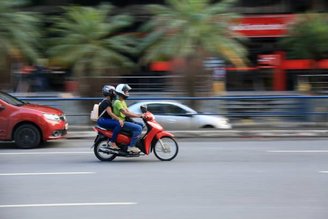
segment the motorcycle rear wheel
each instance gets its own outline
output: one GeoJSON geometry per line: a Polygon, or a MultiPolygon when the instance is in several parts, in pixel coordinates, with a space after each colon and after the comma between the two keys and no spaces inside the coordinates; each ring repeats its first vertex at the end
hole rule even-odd
{"type": "Polygon", "coordinates": [[[177,155],[179,150],[178,145],[174,138],[170,137],[163,137],[159,139],[154,146],[153,151],[155,155],[159,160],[164,161],[170,161],[174,159],[177,155]]]}
{"type": "Polygon", "coordinates": [[[98,142],[94,145],[94,153],[97,158],[101,161],[111,161],[115,159],[117,155],[105,151],[108,151],[108,140],[102,140],[98,142]]]}

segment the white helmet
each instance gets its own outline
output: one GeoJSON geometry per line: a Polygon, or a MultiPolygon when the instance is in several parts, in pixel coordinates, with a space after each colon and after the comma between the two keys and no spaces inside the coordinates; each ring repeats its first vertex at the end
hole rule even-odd
{"type": "Polygon", "coordinates": [[[128,91],[129,93],[129,90],[133,89],[127,84],[119,84],[117,85],[115,90],[118,95],[121,95],[127,98],[129,95],[128,91]]]}

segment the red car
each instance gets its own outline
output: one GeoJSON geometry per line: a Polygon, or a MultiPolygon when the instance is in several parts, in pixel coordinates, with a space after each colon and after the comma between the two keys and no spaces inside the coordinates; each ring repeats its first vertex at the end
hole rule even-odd
{"type": "Polygon", "coordinates": [[[52,107],[34,104],[26,103],[7,93],[0,91],[0,141],[15,141],[15,144],[20,148],[33,148],[49,140],[59,139],[66,135],[68,127],[68,123],[64,114],[61,110],[52,107]]]}

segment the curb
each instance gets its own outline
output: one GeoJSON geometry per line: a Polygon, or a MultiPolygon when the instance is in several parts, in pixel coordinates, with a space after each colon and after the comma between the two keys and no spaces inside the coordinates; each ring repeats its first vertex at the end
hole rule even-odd
{"type": "MultiPolygon", "coordinates": [[[[198,130],[170,131],[175,137],[180,138],[206,138],[210,137],[221,138],[241,138],[264,137],[328,137],[328,130],[318,129],[314,130],[198,130]]],[[[96,138],[96,131],[75,131],[71,130],[73,131],[68,131],[68,134],[66,136],[67,139],[77,139],[96,138]]]]}

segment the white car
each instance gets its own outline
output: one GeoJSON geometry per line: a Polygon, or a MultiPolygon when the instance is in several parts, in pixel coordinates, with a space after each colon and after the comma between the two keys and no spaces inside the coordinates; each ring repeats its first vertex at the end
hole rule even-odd
{"type": "Polygon", "coordinates": [[[212,115],[206,115],[197,113],[197,112],[189,107],[178,102],[164,101],[142,101],[130,105],[129,110],[136,113],[141,113],[140,106],[145,105],[149,111],[153,113],[155,116],[156,121],[160,123],[165,129],[170,130],[183,130],[205,128],[228,129],[232,127],[227,118],[222,116],[212,115]]]}

